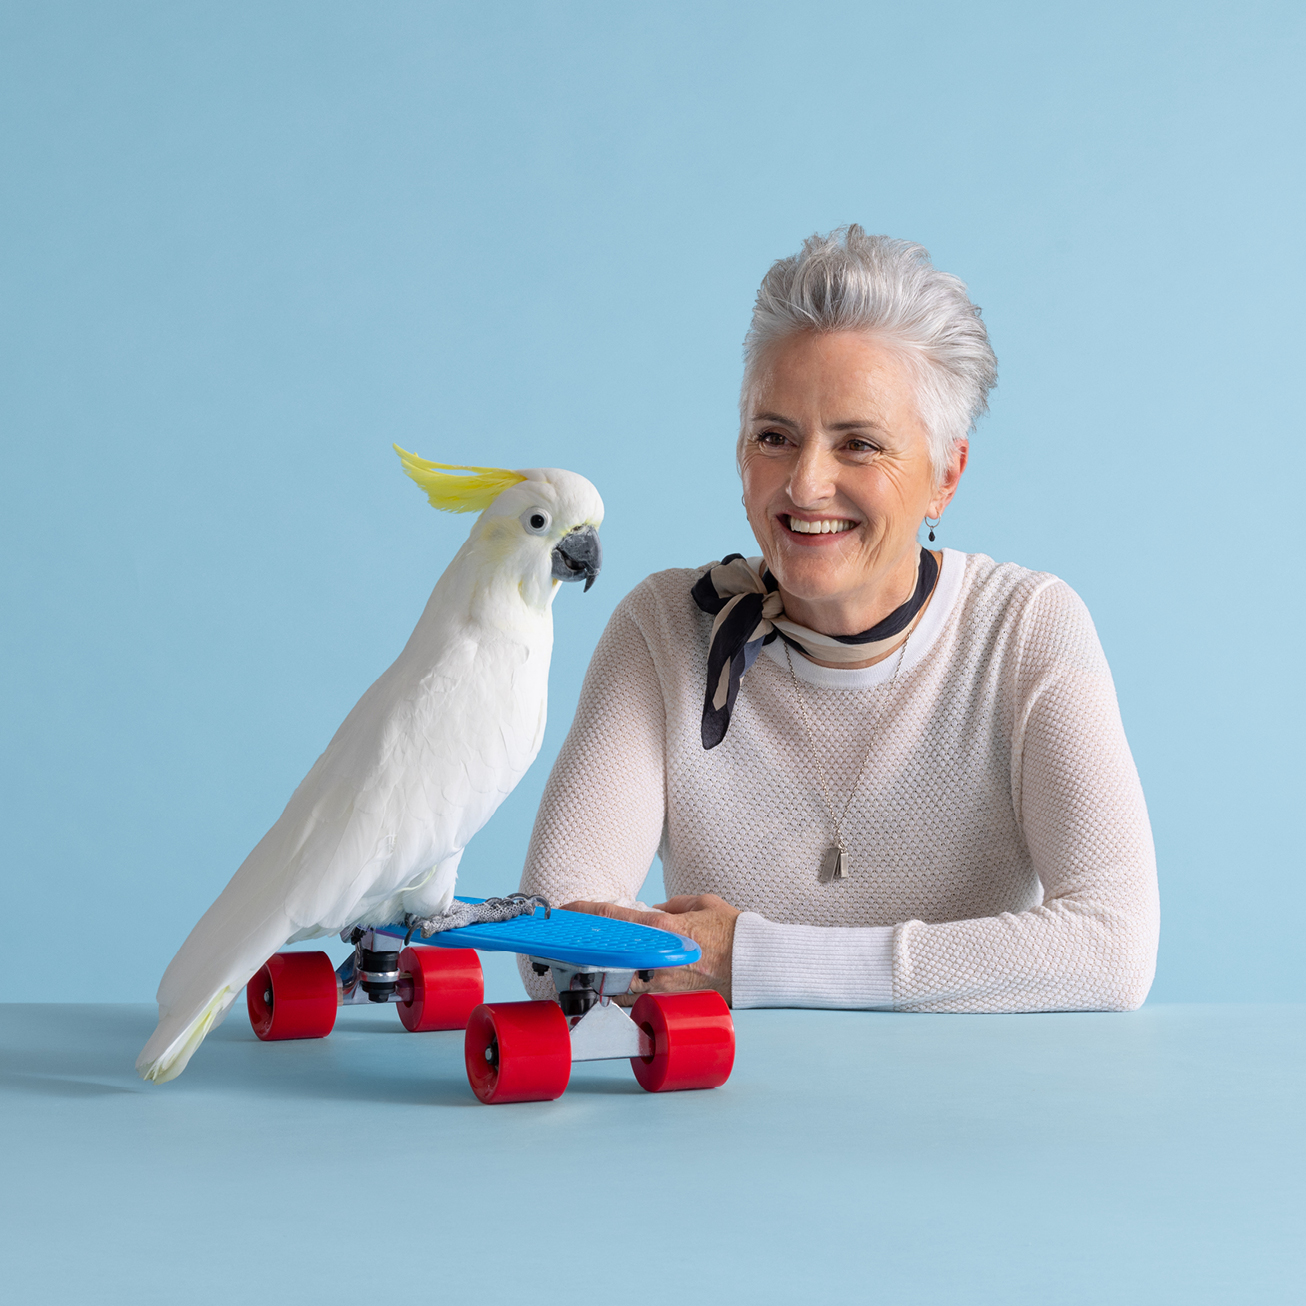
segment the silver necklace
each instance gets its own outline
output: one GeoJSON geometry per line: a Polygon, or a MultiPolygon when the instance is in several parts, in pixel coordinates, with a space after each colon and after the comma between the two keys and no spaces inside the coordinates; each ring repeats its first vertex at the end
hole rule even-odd
{"type": "MultiPolygon", "coordinates": [[[[818,876],[821,884],[846,879],[851,871],[851,864],[843,840],[842,827],[859,787],[875,741],[874,731],[842,813],[837,815],[821,762],[798,678],[795,673],[787,641],[785,651],[789,672],[813,756],[821,788],[833,825],[833,841],[822,860],[818,876]]],[[[892,692],[902,665],[907,645],[915,627],[914,622],[899,650],[893,673],[887,688],[887,694],[892,692]]],[[[879,715],[883,716],[884,706],[879,715]]]]}

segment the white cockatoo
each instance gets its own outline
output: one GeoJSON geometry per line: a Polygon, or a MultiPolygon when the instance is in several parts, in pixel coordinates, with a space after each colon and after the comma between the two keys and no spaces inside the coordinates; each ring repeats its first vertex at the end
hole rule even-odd
{"type": "Polygon", "coordinates": [[[548,468],[511,471],[431,463],[396,448],[406,472],[441,510],[482,513],[435,587],[415,629],[398,658],[362,696],[293,795],[280,818],[256,846],[171,960],[158,988],[159,1024],[135,1063],[142,1078],[161,1083],[177,1076],[250,978],[285,943],[406,920],[429,928],[461,912],[467,924],[476,914],[453,900],[456,872],[464,848],[522,777],[537,755],[545,727],[548,673],[552,646],[552,603],[560,581],[584,580],[586,590],[599,570],[602,500],[590,481],[569,471],[548,468]]]}

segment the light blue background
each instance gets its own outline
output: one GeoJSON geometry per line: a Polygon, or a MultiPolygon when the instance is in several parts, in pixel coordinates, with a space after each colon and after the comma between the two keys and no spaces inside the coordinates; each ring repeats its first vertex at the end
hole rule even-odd
{"type": "Polygon", "coordinates": [[[171,952],[269,824],[358,695],[396,654],[469,522],[434,514],[400,472],[389,442],[450,462],[569,466],[589,476],[606,496],[605,573],[593,591],[559,596],[549,732],[539,763],[466,854],[462,886],[482,894],[515,887],[538,795],[571,716],[586,660],[613,605],[646,572],[749,548],[732,459],[740,342],[760,275],[808,233],[849,221],[923,242],[985,309],[1002,377],[941,542],[1059,573],[1080,591],[1099,624],[1153,816],[1165,921],[1155,1000],[1299,1000],[1301,692],[1302,9],[1287,5],[450,5],[299,4],[6,4],[0,10],[3,339],[0,343],[4,916],[8,925],[70,917],[84,930],[54,974],[10,967],[7,998],[147,1001],[171,952]]]}

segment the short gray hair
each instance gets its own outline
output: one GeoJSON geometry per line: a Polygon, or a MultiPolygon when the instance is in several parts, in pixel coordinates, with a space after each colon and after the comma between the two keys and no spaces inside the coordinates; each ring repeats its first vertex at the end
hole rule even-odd
{"type": "Polygon", "coordinates": [[[856,224],[807,238],[798,254],[775,261],[760,285],[744,347],[744,370],[740,406],[745,421],[747,396],[767,349],[779,339],[801,332],[862,331],[903,353],[915,372],[918,413],[929,434],[931,459],[937,478],[944,476],[956,444],[967,437],[987,408],[987,395],[996,383],[997,363],[978,307],[970,301],[964,281],[934,268],[924,247],[913,242],[868,234],[856,224]]]}

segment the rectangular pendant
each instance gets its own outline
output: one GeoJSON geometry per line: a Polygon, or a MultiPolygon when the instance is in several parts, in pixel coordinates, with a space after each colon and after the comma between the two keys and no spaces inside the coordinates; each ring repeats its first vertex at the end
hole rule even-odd
{"type": "Polygon", "coordinates": [[[847,872],[849,868],[845,852],[835,844],[827,852],[820,868],[819,879],[820,883],[828,883],[846,878],[847,872]]]}

